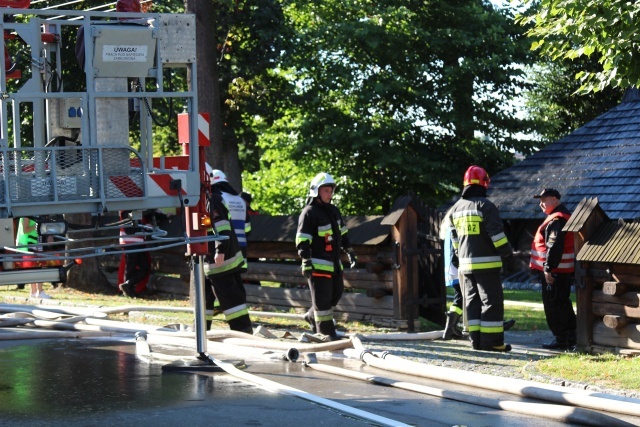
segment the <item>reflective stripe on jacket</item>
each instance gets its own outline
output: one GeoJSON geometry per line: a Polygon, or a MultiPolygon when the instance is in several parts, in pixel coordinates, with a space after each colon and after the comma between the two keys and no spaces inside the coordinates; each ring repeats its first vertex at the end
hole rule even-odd
{"type": "Polygon", "coordinates": [[[230,214],[223,200],[223,195],[215,191],[207,198],[208,210],[214,226],[216,230],[220,235],[229,237],[228,239],[212,241],[208,243],[208,252],[203,266],[205,275],[209,276],[222,275],[246,271],[247,264],[239,243],[233,226],[230,220],[230,214]],[[217,252],[224,254],[224,262],[220,265],[215,265],[214,258],[217,252]]]}
{"type": "MultiPolygon", "coordinates": [[[[547,217],[537,230],[532,243],[531,250],[530,268],[535,269],[540,271],[544,271],[544,267],[547,260],[548,252],[548,248],[546,240],[546,230],[549,224],[553,221],[562,218],[568,221],[570,217],[570,213],[558,211],[560,212],[554,212],[547,217]]],[[[574,272],[575,260],[573,233],[567,232],[564,238],[564,243],[561,260],[557,267],[551,268],[551,272],[560,273],[570,273],[574,272]]]]}
{"type": "Polygon", "coordinates": [[[350,248],[349,232],[337,207],[331,204],[324,205],[316,200],[305,207],[299,217],[296,238],[296,247],[301,258],[312,260],[313,268],[315,272],[332,274],[343,269],[341,261],[341,251],[350,248]]]}
{"type": "Polygon", "coordinates": [[[247,234],[250,229],[250,225],[247,221],[246,204],[241,196],[223,192],[221,193],[223,202],[229,213],[229,218],[234,229],[236,236],[241,247],[247,247],[247,234]]]}
{"type": "Polygon", "coordinates": [[[502,258],[511,255],[512,249],[505,235],[503,224],[496,206],[486,198],[481,196],[472,196],[459,199],[451,209],[449,216],[451,227],[451,238],[453,246],[458,255],[459,262],[458,271],[463,274],[478,271],[485,271],[498,270],[502,268],[502,258]]]}
{"type": "Polygon", "coordinates": [[[144,237],[142,236],[131,234],[127,234],[125,230],[121,228],[120,231],[119,243],[122,245],[133,244],[139,244],[143,242],[144,242],[144,237]]]}

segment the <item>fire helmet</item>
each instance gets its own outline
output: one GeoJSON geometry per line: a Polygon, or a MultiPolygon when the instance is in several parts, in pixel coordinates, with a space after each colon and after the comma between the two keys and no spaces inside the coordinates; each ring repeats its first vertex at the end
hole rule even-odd
{"type": "Polygon", "coordinates": [[[222,171],[217,169],[214,169],[210,172],[211,184],[216,184],[224,182],[228,182],[226,175],[222,171]]]}
{"type": "Polygon", "coordinates": [[[474,184],[480,185],[488,189],[490,181],[488,173],[482,168],[478,166],[472,165],[466,170],[463,181],[463,186],[466,186],[474,184]]]}
{"type": "Polygon", "coordinates": [[[116,5],[116,12],[141,12],[141,4],[139,0],[117,0],[116,5]]]}
{"type": "Polygon", "coordinates": [[[312,180],[310,185],[309,196],[314,198],[318,196],[318,189],[323,186],[331,186],[335,189],[337,185],[333,178],[330,174],[322,172],[316,175],[312,180]]]}

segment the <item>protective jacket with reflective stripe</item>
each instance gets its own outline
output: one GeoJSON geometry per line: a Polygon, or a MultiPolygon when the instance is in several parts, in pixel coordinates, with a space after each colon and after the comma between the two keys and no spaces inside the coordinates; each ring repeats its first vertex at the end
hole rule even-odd
{"type": "Polygon", "coordinates": [[[336,268],[342,270],[341,257],[341,249],[346,250],[350,248],[348,230],[338,209],[335,205],[321,203],[316,198],[304,208],[299,218],[296,236],[296,247],[301,259],[312,259],[313,271],[331,274],[335,272],[336,268]]]}
{"type": "Polygon", "coordinates": [[[220,235],[229,237],[228,239],[212,241],[208,243],[208,253],[205,258],[204,269],[205,275],[209,276],[218,275],[223,275],[246,271],[246,263],[237,238],[230,218],[230,214],[223,201],[222,195],[218,192],[213,192],[207,199],[207,207],[213,224],[216,230],[220,235]],[[214,259],[216,253],[224,253],[224,262],[220,265],[216,265],[214,259]]]}
{"type": "Polygon", "coordinates": [[[537,230],[532,243],[531,250],[530,268],[537,270],[558,273],[573,273],[575,263],[574,242],[573,233],[569,232],[562,232],[562,229],[570,217],[570,213],[563,205],[559,205],[552,213],[548,215],[537,230]]]}
{"type": "Polygon", "coordinates": [[[451,237],[453,246],[458,256],[459,262],[458,272],[463,274],[478,271],[494,271],[502,268],[502,257],[506,257],[512,254],[512,249],[504,232],[504,227],[497,207],[485,197],[486,191],[481,185],[468,185],[463,191],[462,198],[458,200],[448,213],[451,226],[451,237]]]}
{"type": "Polygon", "coordinates": [[[245,200],[243,200],[241,196],[232,194],[223,191],[221,193],[225,206],[229,212],[230,216],[230,220],[241,248],[246,248],[247,244],[247,235],[250,230],[250,223],[248,219],[245,200]]]}

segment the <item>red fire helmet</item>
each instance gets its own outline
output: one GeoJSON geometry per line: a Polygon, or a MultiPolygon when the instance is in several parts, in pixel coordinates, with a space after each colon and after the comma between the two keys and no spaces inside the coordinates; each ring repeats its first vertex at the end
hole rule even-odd
{"type": "Polygon", "coordinates": [[[472,165],[466,170],[463,181],[463,186],[474,184],[481,185],[488,189],[490,181],[488,173],[482,168],[478,166],[472,165]]]}

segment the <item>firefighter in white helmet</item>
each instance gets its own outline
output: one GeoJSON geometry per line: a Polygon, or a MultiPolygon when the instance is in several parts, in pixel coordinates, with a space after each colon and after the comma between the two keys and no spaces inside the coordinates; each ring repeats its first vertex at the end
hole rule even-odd
{"type": "Polygon", "coordinates": [[[311,325],[313,330],[325,336],[328,341],[338,339],[333,318],[333,308],[341,298],[344,288],[341,253],[347,252],[351,268],[355,267],[357,260],[355,253],[351,247],[347,228],[337,207],[331,203],[336,184],[332,176],[327,173],[319,173],[311,181],[307,204],[300,215],[296,237],[296,245],[298,253],[302,260],[302,272],[307,277],[312,299],[312,306],[305,318],[311,325]]]}
{"type": "MultiPolygon", "coordinates": [[[[209,173],[212,191],[207,200],[208,209],[213,225],[218,233],[229,238],[224,240],[219,240],[209,243],[209,253],[206,258],[204,268],[207,283],[212,289],[214,294],[207,298],[207,308],[211,308],[213,295],[231,329],[252,334],[252,326],[246,301],[246,294],[241,275],[247,269],[246,254],[246,207],[244,201],[228,182],[225,174],[221,170],[213,169],[209,173]]],[[[208,329],[211,321],[207,321],[208,329]]]]}

